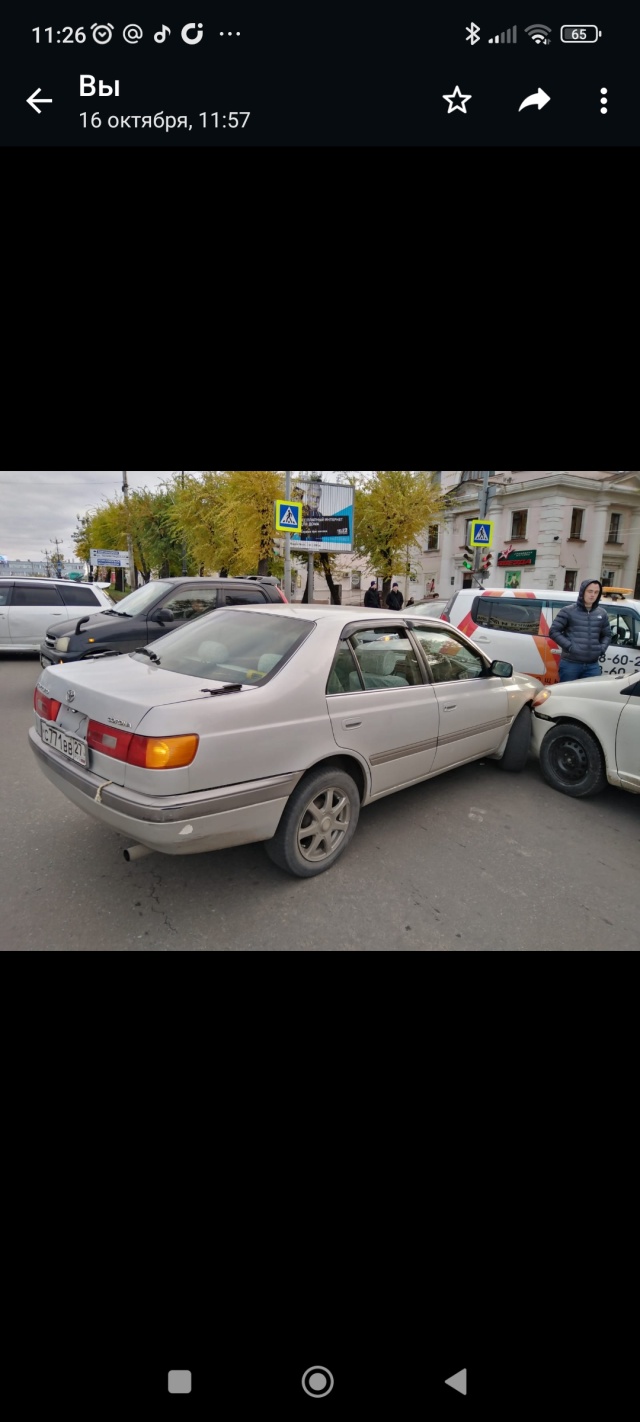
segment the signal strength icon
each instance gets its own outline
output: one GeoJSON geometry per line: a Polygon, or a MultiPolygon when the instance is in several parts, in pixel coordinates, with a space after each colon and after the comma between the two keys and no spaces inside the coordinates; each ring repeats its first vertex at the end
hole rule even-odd
{"type": "Polygon", "coordinates": [[[505,44],[517,43],[517,26],[514,25],[513,27],[504,32],[488,40],[488,44],[499,43],[505,44]]]}
{"type": "Polygon", "coordinates": [[[547,37],[551,31],[551,27],[539,24],[537,25],[531,25],[525,28],[525,32],[538,44],[548,44],[551,42],[547,37]]]}

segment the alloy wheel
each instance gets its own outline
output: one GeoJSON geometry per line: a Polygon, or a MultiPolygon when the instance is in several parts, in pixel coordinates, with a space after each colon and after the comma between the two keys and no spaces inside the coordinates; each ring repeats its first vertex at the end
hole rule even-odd
{"type": "Polygon", "coordinates": [[[347,797],[341,788],[329,787],[309,801],[300,819],[297,834],[298,849],[302,857],[311,862],[318,862],[332,855],[342,842],[349,828],[351,819],[351,807],[347,797]]]}

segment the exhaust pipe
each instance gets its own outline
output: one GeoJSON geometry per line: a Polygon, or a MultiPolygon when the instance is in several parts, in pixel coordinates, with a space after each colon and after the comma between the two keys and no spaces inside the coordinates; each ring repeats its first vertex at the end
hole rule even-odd
{"type": "Polygon", "coordinates": [[[133,845],[123,851],[123,855],[126,861],[128,862],[150,854],[154,852],[152,849],[141,845],[133,845]]]}

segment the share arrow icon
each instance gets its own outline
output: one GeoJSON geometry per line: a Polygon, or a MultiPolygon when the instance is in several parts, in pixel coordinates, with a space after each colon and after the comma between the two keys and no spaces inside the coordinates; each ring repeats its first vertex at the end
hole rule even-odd
{"type": "Polygon", "coordinates": [[[537,93],[530,95],[523,101],[519,107],[519,112],[526,107],[534,105],[540,109],[550,101],[550,96],[539,87],[537,93]]]}
{"type": "MultiPolygon", "coordinates": [[[[41,93],[41,88],[37,88],[30,97],[26,101],[34,110],[38,115],[42,112],[38,105],[34,102],[41,93]]],[[[52,102],[52,99],[48,98],[39,98],[38,103],[48,103],[52,102]]]]}

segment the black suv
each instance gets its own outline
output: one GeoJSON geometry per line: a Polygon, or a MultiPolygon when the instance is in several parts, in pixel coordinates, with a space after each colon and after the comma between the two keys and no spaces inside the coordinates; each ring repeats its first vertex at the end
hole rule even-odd
{"type": "Polygon", "coordinates": [[[41,663],[44,667],[112,653],[128,653],[199,616],[225,606],[287,601],[275,578],[264,577],[218,578],[211,577],[193,578],[182,577],[152,581],[127,595],[110,610],[59,622],[49,629],[41,646],[41,663]]]}

